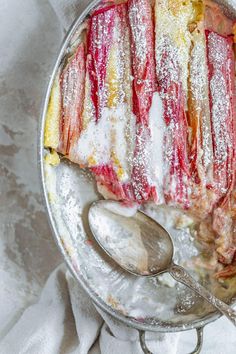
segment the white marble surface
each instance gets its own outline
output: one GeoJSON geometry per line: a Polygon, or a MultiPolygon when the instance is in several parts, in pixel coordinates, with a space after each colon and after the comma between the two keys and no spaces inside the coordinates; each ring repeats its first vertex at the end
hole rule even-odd
{"type": "MultiPolygon", "coordinates": [[[[0,0],[0,138],[0,310],[0,340],[5,336],[9,329],[16,321],[27,306],[36,301],[46,279],[50,273],[62,260],[53,241],[42,201],[37,164],[37,135],[41,106],[46,87],[53,63],[60,45],[62,34],[57,18],[46,0],[0,0]]],[[[217,323],[210,325],[205,329],[203,354],[231,354],[236,352],[236,337],[234,327],[225,319],[220,319],[217,323]]],[[[180,354],[187,352],[193,348],[193,335],[184,334],[181,338],[180,354]]]]}
{"type": "Polygon", "coordinates": [[[0,272],[0,338],[7,332],[9,327],[19,316],[24,308],[30,303],[35,301],[41,288],[52,269],[60,262],[61,258],[53,242],[42,202],[37,163],[37,134],[42,102],[51,69],[61,41],[61,31],[55,14],[46,0],[29,0],[25,1],[13,0],[0,0],[0,122],[1,126],[0,133],[0,272]]]}

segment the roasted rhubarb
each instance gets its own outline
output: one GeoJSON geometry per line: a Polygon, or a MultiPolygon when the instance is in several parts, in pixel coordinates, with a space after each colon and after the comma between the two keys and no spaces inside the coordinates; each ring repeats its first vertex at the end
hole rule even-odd
{"type": "Polygon", "coordinates": [[[189,78],[188,83],[189,87],[188,98],[188,133],[189,157],[191,176],[191,204],[197,214],[204,216],[210,213],[215,201],[215,195],[212,190],[213,182],[213,151],[210,113],[208,79],[207,57],[205,35],[203,18],[204,10],[204,6],[203,2],[198,2],[198,6],[195,10],[195,15],[189,26],[191,33],[191,43],[189,63],[189,78]]]}
{"type": "Polygon", "coordinates": [[[132,163],[133,167],[132,172],[132,185],[136,201],[141,201],[151,199],[157,199],[155,187],[155,181],[151,180],[150,166],[151,162],[150,155],[150,142],[153,137],[151,135],[149,118],[150,110],[153,100],[153,95],[157,88],[155,68],[154,41],[154,29],[152,8],[149,0],[128,0],[128,7],[129,21],[131,32],[131,44],[132,64],[133,86],[133,112],[136,118],[136,146],[132,163]]]}
{"type": "Polygon", "coordinates": [[[213,229],[217,236],[215,241],[217,254],[218,254],[218,258],[219,262],[225,265],[229,265],[234,261],[236,261],[236,200],[236,190],[231,191],[223,205],[220,206],[214,210],[213,215],[213,229]]]}
{"type": "Polygon", "coordinates": [[[62,73],[61,78],[61,90],[63,94],[61,101],[61,109],[60,132],[60,142],[58,151],[65,155],[69,155],[71,144],[73,147],[74,141],[77,141],[79,137],[82,130],[82,116],[84,99],[85,77],[85,47],[84,43],[80,43],[73,58],[69,60],[69,61],[62,73]]]}
{"type": "Polygon", "coordinates": [[[54,80],[51,92],[46,120],[45,133],[45,145],[52,148],[66,156],[70,157],[70,151],[78,140],[82,129],[82,116],[84,101],[85,79],[86,46],[84,39],[87,27],[87,20],[78,31],[76,41],[76,48],[72,47],[69,55],[63,63],[59,71],[54,80]]]}
{"type": "Polygon", "coordinates": [[[178,3],[177,8],[174,1],[166,2],[162,0],[157,0],[156,5],[155,17],[156,19],[156,66],[157,78],[163,105],[163,116],[166,127],[164,140],[163,161],[163,169],[164,173],[163,188],[165,199],[167,203],[176,204],[185,208],[189,207],[190,203],[189,198],[189,185],[190,175],[187,146],[187,121],[185,112],[187,97],[187,78],[190,42],[188,30],[188,24],[191,12],[189,6],[183,6],[183,3],[178,3]]]}
{"type": "Polygon", "coordinates": [[[193,188],[192,198],[203,207],[204,202],[206,211],[210,212],[214,200],[214,196],[210,197],[211,190],[213,182],[213,153],[210,114],[210,110],[208,96],[208,84],[206,58],[206,48],[203,34],[197,31],[193,33],[193,42],[191,50],[190,61],[189,91],[188,110],[189,136],[189,157],[191,169],[193,188]]]}
{"type": "Polygon", "coordinates": [[[114,43],[114,35],[116,23],[116,7],[114,6],[110,8],[104,8],[95,12],[91,19],[91,23],[88,35],[88,64],[87,68],[89,76],[91,89],[91,98],[95,112],[96,120],[100,118],[102,113],[102,109],[106,106],[107,94],[107,89],[105,85],[106,81],[107,71],[107,65],[111,47],[114,43]]]}
{"type": "Polygon", "coordinates": [[[214,32],[206,30],[206,34],[209,81],[209,92],[211,116],[211,120],[213,147],[213,171],[214,189],[217,194],[217,198],[220,203],[230,191],[234,183],[235,165],[235,109],[235,88],[234,84],[235,68],[233,45],[233,40],[232,36],[222,36],[214,32]]]}
{"type": "Polygon", "coordinates": [[[215,2],[211,0],[205,0],[204,2],[205,6],[204,21],[205,29],[212,31],[224,36],[232,35],[232,31],[234,23],[234,22],[231,18],[227,17],[221,6],[215,2]]]}
{"type": "MultiPolygon", "coordinates": [[[[87,94],[90,95],[90,100],[85,98],[85,102],[89,102],[89,106],[85,105],[84,115],[90,118],[86,130],[94,130],[94,135],[88,134],[91,140],[90,145],[93,146],[87,159],[88,165],[94,173],[101,188],[106,188],[108,192],[118,199],[134,199],[127,191],[130,189],[131,166],[128,159],[132,158],[134,143],[134,126],[135,122],[132,113],[132,96],[130,52],[130,32],[128,23],[127,4],[120,4],[112,6],[101,8],[94,12],[91,19],[91,25],[88,38],[88,57],[87,61],[88,81],[88,87],[87,94]],[[96,141],[96,132],[100,138],[96,141]]],[[[83,145],[79,142],[78,151],[82,151],[83,145]]]]}

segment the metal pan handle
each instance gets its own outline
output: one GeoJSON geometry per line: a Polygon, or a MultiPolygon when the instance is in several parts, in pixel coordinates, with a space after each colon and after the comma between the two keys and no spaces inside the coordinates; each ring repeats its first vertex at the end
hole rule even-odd
{"type": "MultiPolygon", "coordinates": [[[[201,351],[203,343],[203,327],[198,327],[200,328],[196,328],[197,336],[197,343],[195,349],[189,354],[199,354],[201,351]]],[[[147,347],[145,339],[145,331],[143,331],[139,330],[139,334],[140,344],[142,349],[144,353],[145,354],[152,354],[150,350],[147,347]]]]}

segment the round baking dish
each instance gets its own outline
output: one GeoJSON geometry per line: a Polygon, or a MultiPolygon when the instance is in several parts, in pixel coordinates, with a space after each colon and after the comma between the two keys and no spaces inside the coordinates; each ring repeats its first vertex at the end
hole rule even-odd
{"type": "MultiPolygon", "coordinates": [[[[155,279],[139,278],[127,274],[109,260],[94,242],[89,230],[87,220],[88,207],[91,202],[99,198],[94,181],[87,171],[83,171],[76,165],[62,159],[60,164],[54,167],[46,163],[45,157],[48,153],[44,146],[44,133],[45,121],[52,85],[60,64],[75,41],[79,26],[94,7],[98,5],[100,0],[80,2],[80,15],[68,32],[56,61],[48,87],[43,110],[39,139],[39,163],[45,204],[55,240],[70,270],[97,306],[128,326],[139,330],[141,344],[145,354],[149,352],[145,344],[144,331],[161,332],[176,332],[193,329],[197,330],[198,340],[194,353],[199,353],[202,345],[202,330],[204,326],[220,317],[212,307],[197,297],[188,289],[178,284],[169,287],[168,278],[161,281],[155,279]]],[[[235,286],[236,282],[233,280],[231,285],[226,288],[213,280],[209,281],[207,273],[205,277],[201,273],[201,281],[205,281],[204,285],[214,292],[216,296],[233,305],[236,291],[235,286]]],[[[221,3],[229,14],[236,17],[236,9],[229,0],[221,3]]],[[[192,253],[198,252],[193,243],[189,245],[192,253]]],[[[174,241],[177,248],[180,244],[177,237],[174,241]]],[[[197,272],[193,274],[198,279],[197,272]]]]}

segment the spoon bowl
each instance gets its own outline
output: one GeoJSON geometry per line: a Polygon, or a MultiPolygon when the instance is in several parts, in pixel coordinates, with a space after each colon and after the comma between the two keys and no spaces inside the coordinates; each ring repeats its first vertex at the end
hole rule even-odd
{"type": "Polygon", "coordinates": [[[89,209],[88,218],[90,228],[95,238],[104,251],[125,270],[137,276],[157,276],[162,273],[167,272],[176,280],[187,286],[206,300],[223,314],[236,326],[236,312],[224,302],[217,298],[199,283],[182,267],[173,263],[174,246],[170,235],[164,227],[142,212],[138,211],[135,207],[131,208],[117,202],[106,200],[102,200],[92,204],[89,209]]]}
{"type": "Polygon", "coordinates": [[[99,201],[91,205],[88,217],[91,230],[97,241],[106,253],[111,257],[124,269],[136,275],[151,276],[165,272],[172,262],[174,246],[171,238],[167,231],[159,224],[142,212],[135,212],[137,209],[131,209],[127,217],[128,208],[111,201],[99,201]]]}

